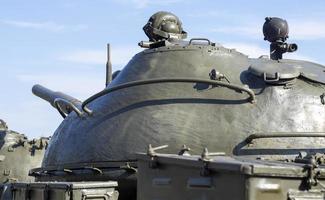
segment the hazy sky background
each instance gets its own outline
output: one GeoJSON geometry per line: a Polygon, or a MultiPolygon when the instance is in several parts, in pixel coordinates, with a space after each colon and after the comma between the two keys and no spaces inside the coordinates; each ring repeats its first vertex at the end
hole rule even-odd
{"type": "Polygon", "coordinates": [[[285,56],[292,58],[310,60],[325,64],[324,48],[325,44],[325,0],[304,1],[292,0],[257,1],[237,0],[214,1],[174,0],[59,0],[52,1],[38,0],[0,0],[0,117],[6,121],[11,129],[21,132],[31,137],[51,135],[63,119],[58,112],[46,102],[32,95],[31,88],[34,84],[39,83],[54,90],[59,90],[83,100],[104,88],[105,77],[106,43],[111,43],[112,49],[112,61],[114,70],[122,68],[135,53],[142,50],[136,45],[139,41],[147,39],[141,28],[152,14],[161,10],[174,12],[182,20],[184,29],[188,32],[189,37],[206,37],[227,47],[235,48],[251,57],[257,57],[263,54],[268,54],[269,44],[264,41],[261,29],[266,16],[277,16],[287,19],[290,27],[289,42],[296,42],[299,46],[298,52],[285,56]]]}

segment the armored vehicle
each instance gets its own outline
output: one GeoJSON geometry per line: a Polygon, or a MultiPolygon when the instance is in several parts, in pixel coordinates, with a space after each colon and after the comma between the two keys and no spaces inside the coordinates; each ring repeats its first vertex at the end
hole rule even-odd
{"type": "Polygon", "coordinates": [[[206,199],[324,199],[323,176],[325,125],[325,66],[307,61],[283,59],[284,53],[297,51],[298,45],[286,43],[288,36],[288,24],[284,19],[267,17],[263,27],[264,39],[270,42],[270,55],[262,55],[258,58],[250,58],[246,55],[235,50],[226,48],[205,38],[193,38],[185,41],[187,36],[178,17],[168,12],[159,12],[150,17],[143,29],[149,40],[138,43],[145,50],[135,55],[122,70],[112,73],[111,60],[108,52],[106,80],[106,88],[82,102],[65,94],[52,91],[39,85],[33,86],[33,93],[51,103],[65,118],[52,137],[40,168],[31,169],[30,175],[35,176],[39,184],[51,184],[58,181],[66,183],[101,181],[99,182],[118,181],[119,199],[206,199]],[[209,153],[207,149],[212,149],[218,153],[209,153]],[[138,152],[148,152],[145,154],[134,154],[138,152]],[[164,154],[156,154],[158,149],[164,154]]]}
{"type": "Polygon", "coordinates": [[[7,125],[4,121],[0,119],[0,134],[1,138],[0,159],[0,166],[1,174],[0,179],[1,183],[4,183],[20,181],[32,181],[33,177],[28,176],[29,170],[32,168],[38,167],[41,163],[44,155],[45,150],[47,147],[49,138],[41,137],[43,138],[29,140],[25,135],[16,132],[8,129],[7,125]]]}
{"type": "Polygon", "coordinates": [[[8,184],[15,182],[22,181],[32,181],[35,179],[29,175],[29,170],[33,168],[37,167],[41,164],[44,154],[45,150],[47,147],[49,138],[41,137],[43,138],[29,140],[25,135],[16,132],[8,129],[6,122],[0,118],[0,140],[1,144],[0,151],[0,168],[1,172],[0,177],[0,194],[2,194],[8,184]]]}

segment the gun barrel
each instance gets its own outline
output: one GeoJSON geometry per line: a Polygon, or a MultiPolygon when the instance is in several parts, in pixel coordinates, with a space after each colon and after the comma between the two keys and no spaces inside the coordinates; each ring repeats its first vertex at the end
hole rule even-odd
{"type": "Polygon", "coordinates": [[[61,92],[53,91],[41,85],[37,85],[39,84],[35,85],[34,85],[32,89],[33,94],[43,99],[48,102],[54,107],[55,107],[54,101],[59,98],[70,102],[75,105],[75,106],[80,107],[82,103],[81,101],[75,98],[61,92]]]}

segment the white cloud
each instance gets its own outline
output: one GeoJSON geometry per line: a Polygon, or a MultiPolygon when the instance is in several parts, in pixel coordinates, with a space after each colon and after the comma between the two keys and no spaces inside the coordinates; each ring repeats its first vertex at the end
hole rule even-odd
{"type": "Polygon", "coordinates": [[[70,52],[66,53],[58,58],[60,59],[58,60],[72,62],[76,63],[89,64],[104,64],[106,60],[106,55],[105,51],[101,50],[77,50],[73,52],[70,52]]]}
{"type": "Polygon", "coordinates": [[[228,12],[224,10],[213,10],[211,11],[212,10],[204,12],[199,11],[195,11],[190,13],[187,13],[186,16],[195,18],[199,18],[203,17],[201,18],[216,17],[234,17],[235,13],[231,13],[231,14],[228,12]]]}
{"type": "Polygon", "coordinates": [[[177,3],[184,1],[185,0],[115,0],[116,2],[126,4],[131,4],[135,6],[135,8],[140,9],[142,9],[151,6],[164,6],[172,4],[177,3]]]}
{"type": "Polygon", "coordinates": [[[53,32],[72,31],[79,31],[84,30],[88,28],[88,26],[83,24],[75,25],[65,25],[59,24],[52,22],[32,22],[28,21],[8,20],[1,20],[0,22],[3,24],[15,27],[22,28],[33,29],[40,30],[44,30],[53,32]]]}
{"type": "Polygon", "coordinates": [[[291,21],[293,22],[289,22],[290,34],[292,38],[297,39],[305,40],[314,39],[325,39],[325,23],[322,21],[291,21]]]}
{"type": "Polygon", "coordinates": [[[31,138],[41,136],[51,136],[59,124],[63,119],[59,114],[50,104],[39,98],[32,95],[31,89],[34,84],[40,84],[54,91],[61,91],[82,101],[105,88],[105,79],[104,75],[92,74],[79,72],[73,73],[58,73],[42,72],[40,73],[25,73],[16,75],[14,81],[18,84],[24,86],[25,90],[19,90],[19,93],[23,93],[24,99],[13,99],[15,106],[10,106],[10,102],[0,104],[0,118],[5,119],[11,128],[27,135],[31,138]]]}
{"type": "MultiPolygon", "coordinates": [[[[325,39],[325,23],[321,21],[313,20],[287,20],[289,24],[289,30],[290,30],[289,34],[290,38],[300,40],[325,39]]],[[[211,29],[211,32],[214,32],[228,34],[239,35],[246,36],[252,38],[262,38],[263,34],[262,29],[263,23],[261,23],[255,22],[257,23],[247,24],[243,24],[236,26],[224,26],[226,27],[215,28],[211,29]]]]}
{"type": "MultiPolygon", "coordinates": [[[[249,57],[256,58],[260,57],[262,55],[269,55],[269,50],[268,48],[260,47],[260,46],[256,44],[244,43],[224,43],[226,44],[222,44],[227,48],[230,48],[235,49],[240,52],[245,54],[249,56],[249,57]]],[[[309,61],[313,61],[317,62],[315,59],[308,56],[298,54],[300,53],[290,53],[284,54],[284,58],[290,59],[305,60],[309,61]]]]}
{"type": "Polygon", "coordinates": [[[291,59],[302,60],[313,62],[320,63],[317,60],[311,57],[299,54],[300,53],[287,53],[286,55],[285,53],[283,57],[287,59],[291,59]]]}
{"type": "Polygon", "coordinates": [[[95,75],[90,75],[86,73],[76,73],[72,75],[69,73],[63,73],[51,74],[45,73],[47,74],[20,74],[15,77],[24,84],[29,84],[31,88],[35,84],[40,84],[52,90],[57,91],[61,91],[77,98],[83,100],[95,93],[104,89],[105,83],[105,79],[104,74],[101,78],[95,75]]]}
{"type": "Polygon", "coordinates": [[[243,43],[226,43],[222,45],[226,47],[226,48],[230,48],[235,49],[238,51],[247,55],[250,57],[254,57],[254,58],[258,57],[262,55],[268,55],[269,53],[268,49],[264,48],[261,47],[255,44],[243,43]]]}
{"type": "MultiPolygon", "coordinates": [[[[78,50],[71,52],[64,53],[64,55],[60,56],[59,55],[59,60],[77,63],[88,64],[99,64],[103,65],[105,64],[107,59],[107,55],[105,49],[101,50],[78,50]]],[[[126,65],[131,58],[137,53],[142,50],[140,48],[133,45],[134,46],[125,46],[111,47],[111,60],[113,66],[118,66],[120,67],[126,65]]]]}
{"type": "Polygon", "coordinates": [[[29,97],[28,100],[24,99],[24,101],[15,102],[15,107],[9,106],[6,104],[0,104],[1,116],[7,123],[10,130],[18,131],[19,133],[27,135],[29,139],[43,136],[51,136],[59,125],[63,118],[59,114],[58,112],[47,103],[37,99],[36,97],[29,97]]]}
{"type": "Polygon", "coordinates": [[[138,9],[144,8],[148,6],[150,2],[150,0],[132,0],[132,3],[135,4],[136,8],[140,8],[138,9]]]}
{"type": "MultiPolygon", "coordinates": [[[[5,113],[1,117],[8,120],[9,125],[14,129],[33,137],[42,135],[44,136],[51,135],[59,124],[62,119],[57,111],[44,101],[36,97],[32,97],[30,89],[26,94],[31,94],[23,101],[17,102],[15,108],[8,107],[0,105],[0,111],[5,113]],[[11,121],[8,119],[16,119],[11,121]],[[30,116],[32,112],[33,117],[30,116]],[[43,122],[40,124],[36,122],[43,122]]],[[[91,73],[79,71],[72,73],[68,72],[62,73],[53,73],[46,71],[43,72],[35,73],[25,73],[16,75],[15,80],[17,83],[23,85],[27,88],[31,88],[35,84],[40,84],[54,91],[61,91],[82,101],[105,88],[105,74],[91,73]]],[[[87,64],[100,64],[104,66],[106,59],[106,54],[105,50],[88,50],[71,52],[64,55],[66,56],[60,58],[66,61],[87,64]]],[[[118,65],[123,65],[127,63],[135,53],[141,50],[140,48],[126,46],[120,47],[112,48],[112,54],[113,68],[118,65]]]]}
{"type": "Polygon", "coordinates": [[[259,26],[250,25],[246,25],[244,26],[239,26],[227,27],[223,27],[211,29],[212,32],[223,33],[228,34],[232,34],[248,36],[253,37],[261,37],[263,33],[261,29],[257,28],[259,26]]]}

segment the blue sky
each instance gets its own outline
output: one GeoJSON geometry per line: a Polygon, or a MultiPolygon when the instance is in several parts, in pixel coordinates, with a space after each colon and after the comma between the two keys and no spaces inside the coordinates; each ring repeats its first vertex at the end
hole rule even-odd
{"type": "Polygon", "coordinates": [[[62,120],[59,114],[47,103],[32,95],[31,88],[34,84],[39,83],[54,90],[62,91],[83,100],[104,88],[106,52],[106,43],[111,43],[113,69],[121,69],[135,53],[142,50],[136,45],[139,41],[147,39],[141,28],[153,13],[161,10],[173,12],[182,20],[184,29],[188,32],[189,37],[206,37],[227,47],[235,48],[253,58],[263,54],[268,54],[268,43],[264,41],[261,30],[265,16],[277,16],[287,19],[290,27],[289,41],[297,43],[299,47],[298,52],[285,56],[291,58],[315,61],[325,65],[324,49],[325,43],[325,1],[321,0],[307,1],[287,0],[261,1],[227,0],[223,1],[163,0],[59,0],[52,1],[36,0],[0,0],[0,117],[6,121],[11,129],[21,132],[31,137],[51,135],[62,120]]]}

